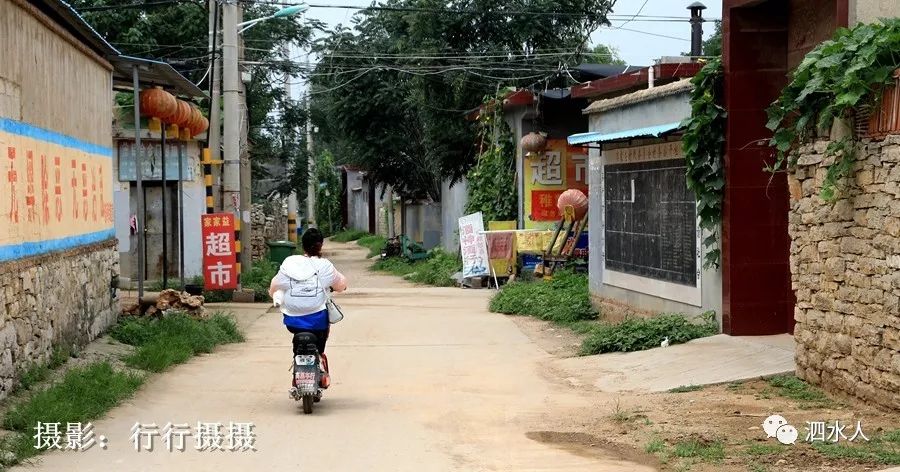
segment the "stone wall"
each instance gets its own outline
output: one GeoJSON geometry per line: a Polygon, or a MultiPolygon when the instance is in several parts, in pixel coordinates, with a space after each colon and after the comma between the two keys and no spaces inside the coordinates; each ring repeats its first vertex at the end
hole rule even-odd
{"type": "Polygon", "coordinates": [[[829,161],[824,155],[827,142],[819,142],[802,150],[797,169],[788,179],[792,202],[790,217],[792,283],[797,299],[795,311],[797,350],[796,359],[799,376],[830,391],[851,395],[891,408],[900,409],[900,247],[900,136],[892,136],[883,141],[863,141],[858,153],[853,176],[834,203],[826,203],[818,197],[829,161]]]}
{"type": "Polygon", "coordinates": [[[288,236],[287,221],[287,202],[283,199],[274,199],[267,203],[252,204],[251,215],[252,228],[251,235],[252,261],[259,261],[266,257],[268,250],[267,241],[286,240],[288,236]]]}
{"type": "Polygon", "coordinates": [[[117,320],[118,302],[113,299],[110,287],[112,278],[118,276],[118,255],[114,240],[107,242],[0,264],[0,398],[6,397],[14,386],[18,373],[34,362],[45,362],[56,346],[83,346],[94,339],[117,320]]]}

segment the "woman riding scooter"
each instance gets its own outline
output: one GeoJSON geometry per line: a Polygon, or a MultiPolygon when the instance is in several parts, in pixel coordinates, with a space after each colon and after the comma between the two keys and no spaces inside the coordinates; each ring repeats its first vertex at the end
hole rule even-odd
{"type": "Polygon", "coordinates": [[[302,247],[305,254],[292,256],[285,259],[270,285],[269,293],[280,307],[283,314],[283,321],[288,331],[295,334],[302,332],[311,333],[316,336],[318,350],[321,355],[326,373],[322,383],[324,387],[328,385],[328,363],[325,354],[325,348],[330,329],[329,318],[326,303],[328,296],[326,289],[341,292],[347,289],[347,280],[334,266],[331,262],[321,256],[324,237],[318,229],[311,228],[302,235],[302,247]]]}

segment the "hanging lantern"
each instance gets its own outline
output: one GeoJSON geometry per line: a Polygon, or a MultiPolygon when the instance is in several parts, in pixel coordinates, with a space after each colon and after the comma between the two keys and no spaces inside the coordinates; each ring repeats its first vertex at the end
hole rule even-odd
{"type": "Polygon", "coordinates": [[[201,112],[197,106],[191,105],[191,118],[188,124],[192,136],[200,133],[196,131],[201,127],[204,118],[201,112]]]}
{"type": "Polygon", "coordinates": [[[530,132],[519,141],[521,145],[528,155],[539,153],[545,149],[547,145],[547,140],[545,134],[534,132],[530,132]]]}
{"type": "Polygon", "coordinates": [[[201,134],[206,131],[209,127],[209,120],[205,117],[201,115],[199,125],[196,127],[191,128],[191,132],[192,136],[196,136],[201,134]]]}
{"type": "Polygon", "coordinates": [[[189,103],[181,100],[177,100],[177,111],[166,120],[167,123],[175,125],[181,128],[185,127],[191,117],[192,109],[189,103]]]}
{"type": "Polygon", "coordinates": [[[165,120],[177,110],[177,100],[173,95],[167,92],[160,87],[155,87],[148,89],[142,90],[139,95],[139,99],[141,115],[165,120]]]}
{"type": "Polygon", "coordinates": [[[559,196],[557,204],[560,214],[565,215],[566,206],[567,207],[571,206],[574,211],[574,220],[580,220],[587,214],[588,208],[588,198],[582,191],[575,189],[570,189],[565,191],[559,196]]]}

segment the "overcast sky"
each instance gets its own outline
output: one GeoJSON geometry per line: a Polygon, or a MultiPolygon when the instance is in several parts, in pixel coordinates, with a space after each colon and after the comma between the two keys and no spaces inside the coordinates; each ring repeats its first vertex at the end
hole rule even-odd
{"type": "MultiPolygon", "coordinates": [[[[591,37],[594,44],[602,43],[614,47],[627,63],[635,65],[648,65],[661,56],[676,56],[690,49],[690,25],[686,22],[658,22],[641,21],[637,18],[626,24],[622,21],[613,21],[613,26],[601,29],[593,33],[591,37]]],[[[695,0],[617,0],[612,13],[619,15],[630,15],[635,14],[661,16],[675,16],[689,18],[690,14],[686,7],[695,0]]],[[[352,16],[357,10],[312,7],[305,13],[305,17],[319,19],[332,27],[338,24],[351,25],[352,16]]],[[[704,2],[708,8],[704,11],[704,17],[717,20],[721,18],[721,2],[717,0],[708,0],[704,2]]],[[[331,2],[330,4],[365,6],[371,5],[371,0],[347,0],[340,2],[331,2]]],[[[704,26],[704,38],[708,37],[713,31],[713,25],[707,22],[704,26]]],[[[295,89],[295,94],[300,93],[301,85],[295,89]]]]}

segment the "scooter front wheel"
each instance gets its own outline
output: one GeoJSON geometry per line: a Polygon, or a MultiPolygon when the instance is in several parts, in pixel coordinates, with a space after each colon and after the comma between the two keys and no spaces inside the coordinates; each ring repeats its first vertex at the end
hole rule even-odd
{"type": "Polygon", "coordinates": [[[307,394],[302,396],[302,402],[303,412],[306,414],[310,414],[313,412],[314,396],[310,394],[307,394]]]}

